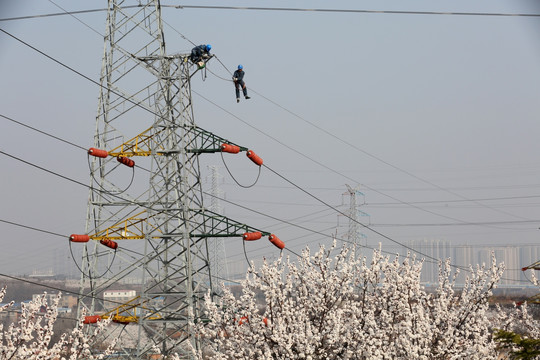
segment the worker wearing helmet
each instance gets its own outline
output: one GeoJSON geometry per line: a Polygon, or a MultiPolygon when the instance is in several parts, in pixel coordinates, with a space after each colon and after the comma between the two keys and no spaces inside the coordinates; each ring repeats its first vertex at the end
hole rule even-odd
{"type": "Polygon", "coordinates": [[[233,79],[235,86],[236,95],[237,103],[240,101],[240,95],[239,91],[241,86],[245,99],[250,99],[250,98],[247,94],[247,90],[244,80],[243,82],[243,78],[245,74],[243,70],[243,66],[242,65],[238,65],[237,69],[234,73],[233,75],[233,79]]]}
{"type": "Polygon", "coordinates": [[[194,47],[191,52],[190,58],[192,62],[198,64],[200,68],[204,67],[204,61],[202,60],[210,58],[210,52],[211,48],[212,48],[210,44],[205,44],[194,47]]]}

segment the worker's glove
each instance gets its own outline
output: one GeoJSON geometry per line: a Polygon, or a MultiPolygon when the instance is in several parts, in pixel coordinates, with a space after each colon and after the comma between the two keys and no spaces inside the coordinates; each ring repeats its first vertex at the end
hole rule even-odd
{"type": "Polygon", "coordinates": [[[238,79],[234,77],[233,76],[233,81],[237,81],[238,79]]]}

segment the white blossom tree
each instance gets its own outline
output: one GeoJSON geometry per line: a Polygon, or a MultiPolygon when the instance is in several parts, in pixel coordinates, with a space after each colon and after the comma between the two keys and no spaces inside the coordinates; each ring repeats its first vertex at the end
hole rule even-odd
{"type": "MultiPolygon", "coordinates": [[[[511,311],[507,313],[503,312],[499,322],[498,327],[495,331],[495,339],[501,349],[507,354],[510,359],[518,359],[522,360],[535,359],[540,359],[540,323],[534,320],[533,316],[528,311],[527,303],[526,302],[518,306],[516,303],[511,311]]],[[[540,288],[540,285],[533,271],[531,269],[531,282],[540,288]]]]}
{"type": "MultiPolygon", "coordinates": [[[[307,248],[296,261],[282,257],[272,263],[264,262],[259,270],[250,269],[243,283],[242,293],[237,299],[227,288],[223,287],[223,296],[213,302],[208,294],[205,303],[208,322],[196,324],[198,333],[206,341],[205,358],[218,359],[496,359],[499,353],[492,336],[493,325],[505,322],[507,326],[523,313],[506,314],[501,310],[489,311],[488,299],[504,272],[504,264],[497,265],[494,257],[490,266],[478,266],[470,269],[463,288],[456,288],[457,271],[453,271],[449,260],[440,263],[438,285],[435,291],[429,292],[420,285],[420,275],[423,262],[410,255],[401,258],[386,256],[376,249],[370,261],[364,256],[357,256],[355,248],[343,247],[335,257],[330,256],[336,242],[328,251],[322,246],[313,256],[307,248]],[[256,301],[262,295],[265,301],[256,301]]],[[[194,351],[196,357],[203,358],[202,350],[194,351]]]]}
{"type": "MultiPolygon", "coordinates": [[[[90,332],[83,328],[84,315],[71,332],[62,334],[59,341],[55,343],[51,343],[53,332],[53,327],[58,315],[58,303],[61,297],[60,293],[51,304],[47,304],[45,295],[30,302],[21,304],[20,318],[17,323],[13,323],[5,329],[0,323],[0,359],[4,360],[13,359],[45,360],[84,359],[90,360],[101,359],[111,352],[110,348],[102,354],[92,355],[92,348],[97,338],[109,321],[103,321],[98,323],[94,330],[90,332]],[[41,309],[46,309],[45,313],[41,313],[41,309]]],[[[0,312],[9,311],[13,304],[13,302],[1,307],[0,312]]],[[[5,287],[0,290],[0,303],[7,292],[5,287]]]]}

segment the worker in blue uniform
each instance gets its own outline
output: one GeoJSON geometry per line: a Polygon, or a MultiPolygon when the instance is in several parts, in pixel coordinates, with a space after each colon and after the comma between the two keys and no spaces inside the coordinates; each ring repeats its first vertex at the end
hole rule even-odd
{"type": "Polygon", "coordinates": [[[245,73],[243,70],[243,66],[242,65],[238,65],[238,67],[236,71],[235,71],[233,75],[233,79],[235,86],[236,95],[237,103],[240,101],[240,93],[239,91],[241,86],[245,99],[250,99],[250,98],[247,93],[247,88],[244,81],[243,80],[245,73]]]}
{"type": "Polygon", "coordinates": [[[201,69],[201,62],[203,66],[204,65],[204,61],[203,60],[210,58],[210,52],[211,48],[212,48],[210,44],[205,44],[194,47],[191,52],[190,58],[192,62],[198,64],[201,69]]]}

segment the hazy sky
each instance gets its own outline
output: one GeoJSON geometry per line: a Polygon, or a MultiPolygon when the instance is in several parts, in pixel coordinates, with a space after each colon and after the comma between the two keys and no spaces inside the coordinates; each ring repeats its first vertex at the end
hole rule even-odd
{"type": "MultiPolygon", "coordinates": [[[[254,150],[281,178],[263,167],[258,183],[249,189],[239,187],[226,171],[219,154],[201,156],[202,178],[208,180],[208,165],[217,165],[222,176],[221,190],[231,203],[221,202],[226,216],[278,235],[293,251],[330,241],[330,233],[346,234],[348,220],[321,202],[343,211],[349,211],[345,183],[358,188],[365,196],[361,221],[375,230],[363,229],[369,245],[396,246],[385,237],[404,244],[417,239],[444,240],[456,246],[466,244],[478,246],[539,244],[540,229],[540,17],[339,12],[272,11],[163,8],[168,53],[188,52],[194,44],[209,43],[227,69],[215,60],[210,63],[208,77],[195,76],[192,84],[195,119],[200,127],[254,150]],[[233,85],[228,80],[238,64],[244,64],[245,78],[252,99],[236,104],[233,85]]],[[[1,240],[0,272],[23,274],[34,270],[61,269],[69,257],[68,234],[84,232],[88,193],[85,187],[14,159],[7,154],[85,184],[90,183],[86,152],[1,117],[0,122],[0,221],[1,240]],[[11,225],[7,221],[51,232],[47,233],[11,225]]],[[[0,31],[0,114],[86,148],[92,147],[99,86],[0,31]]],[[[99,82],[106,12],[12,20],[7,18],[105,8],[106,1],[0,1],[0,28],[95,81],[99,82]]],[[[537,0],[437,1],[278,1],[162,2],[167,5],[213,5],[396,11],[540,14],[537,0]]],[[[257,178],[258,170],[245,156],[224,156],[237,181],[249,186],[257,178]]],[[[227,253],[232,270],[246,263],[239,239],[227,239],[227,253]]],[[[250,259],[279,254],[265,239],[247,245],[250,259]]]]}

